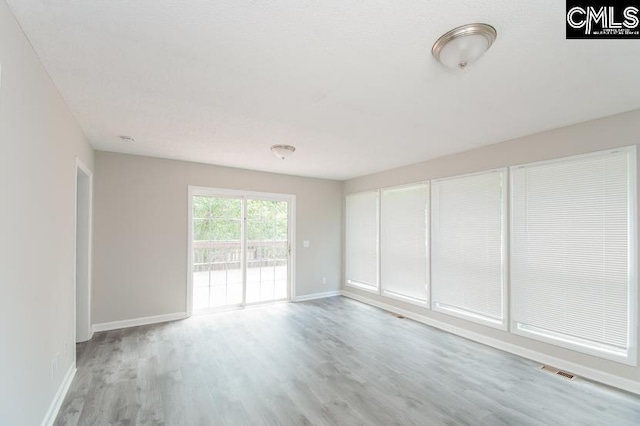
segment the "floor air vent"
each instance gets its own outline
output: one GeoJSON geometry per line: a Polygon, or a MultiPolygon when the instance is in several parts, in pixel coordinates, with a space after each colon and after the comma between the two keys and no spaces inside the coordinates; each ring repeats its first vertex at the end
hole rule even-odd
{"type": "Polygon", "coordinates": [[[400,319],[404,319],[405,317],[399,314],[393,314],[396,318],[400,319]]]}
{"type": "Polygon", "coordinates": [[[540,369],[551,374],[553,374],[569,380],[573,380],[577,377],[576,376],[572,374],[547,365],[542,365],[540,369]]]}

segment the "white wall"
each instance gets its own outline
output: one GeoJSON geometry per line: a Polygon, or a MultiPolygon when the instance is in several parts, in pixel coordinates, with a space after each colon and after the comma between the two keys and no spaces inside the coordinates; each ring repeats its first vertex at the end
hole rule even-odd
{"type": "Polygon", "coordinates": [[[0,104],[0,193],[3,199],[0,214],[0,339],[0,424],[16,426],[23,425],[33,426],[42,422],[66,373],[74,362],[75,346],[74,307],[74,203],[76,155],[89,167],[93,167],[93,152],[65,103],[55,88],[5,2],[0,0],[0,51],[1,73],[0,104]],[[60,353],[57,372],[52,380],[52,358],[60,353]]]}
{"type": "MultiPolygon", "coordinates": [[[[640,110],[630,112],[546,132],[501,143],[400,168],[349,180],[344,183],[344,194],[348,193],[443,177],[492,169],[512,165],[631,145],[640,145],[640,110]]],[[[431,320],[439,321],[471,333],[475,333],[508,345],[513,345],[595,370],[612,376],[614,382],[621,379],[640,392],[640,367],[633,367],[560,348],[442,314],[343,285],[343,290],[413,312],[421,314],[431,320]]]]}
{"type": "Polygon", "coordinates": [[[342,183],[335,181],[296,177],[171,160],[103,152],[96,152],[94,206],[94,246],[92,316],[94,324],[181,312],[186,310],[188,218],[188,185],[266,192],[296,194],[296,276],[298,296],[335,290],[340,288],[341,245],[342,183]],[[302,240],[310,240],[310,248],[303,248],[302,240]],[[322,285],[322,277],[327,277],[327,285],[322,285]]]}

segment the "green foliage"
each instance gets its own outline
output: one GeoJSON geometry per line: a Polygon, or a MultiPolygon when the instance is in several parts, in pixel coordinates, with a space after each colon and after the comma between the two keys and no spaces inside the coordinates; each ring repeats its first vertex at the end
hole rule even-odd
{"type": "MultiPolygon", "coordinates": [[[[194,196],[193,201],[193,223],[194,241],[232,241],[239,242],[241,238],[241,199],[235,198],[212,197],[204,196],[194,196]]],[[[246,229],[248,241],[286,241],[288,233],[287,224],[287,201],[255,200],[248,199],[246,203],[246,229]]]]}
{"type": "MultiPolygon", "coordinates": [[[[240,263],[241,259],[242,223],[242,200],[238,198],[195,196],[193,200],[193,262],[194,272],[225,269],[240,263]]],[[[245,204],[247,243],[246,254],[249,267],[286,265],[288,253],[287,243],[288,237],[288,204],[284,201],[276,201],[248,199],[245,204]]]]}
{"type": "Polygon", "coordinates": [[[281,240],[287,240],[287,203],[283,201],[255,200],[247,200],[247,237],[248,241],[281,240]]]}
{"type": "Polygon", "coordinates": [[[222,219],[240,219],[241,215],[241,199],[237,198],[209,197],[207,196],[195,196],[193,199],[193,217],[196,219],[211,219],[215,218],[222,219]]]}

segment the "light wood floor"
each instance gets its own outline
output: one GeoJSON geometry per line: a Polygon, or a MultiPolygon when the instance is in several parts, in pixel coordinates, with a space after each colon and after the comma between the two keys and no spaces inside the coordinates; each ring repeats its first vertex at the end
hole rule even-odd
{"type": "Polygon", "coordinates": [[[56,421],[58,425],[434,425],[640,425],[640,398],[585,381],[573,382],[539,371],[536,363],[463,339],[345,298],[336,297],[310,302],[285,304],[192,318],[184,321],[98,333],[92,340],[78,346],[78,371],[56,421]]]}

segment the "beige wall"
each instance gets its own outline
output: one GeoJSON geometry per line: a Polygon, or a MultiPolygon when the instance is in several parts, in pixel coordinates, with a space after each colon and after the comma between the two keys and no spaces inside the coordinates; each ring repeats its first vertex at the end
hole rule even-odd
{"type": "Polygon", "coordinates": [[[74,303],[74,256],[75,164],[77,155],[89,168],[93,167],[93,152],[67,106],[57,91],[4,1],[0,1],[0,52],[1,74],[0,103],[0,190],[3,199],[0,214],[0,286],[2,290],[0,303],[0,425],[40,425],[65,375],[74,362],[75,348],[74,303]],[[56,353],[60,354],[57,371],[52,379],[52,361],[56,353]]]}
{"type": "Polygon", "coordinates": [[[296,177],[178,161],[103,152],[97,152],[94,209],[94,241],[93,324],[180,312],[186,310],[187,257],[188,185],[277,193],[296,194],[296,245],[297,249],[296,276],[298,296],[309,294],[338,290],[340,285],[341,257],[341,240],[342,184],[335,181],[296,177]],[[310,240],[310,248],[302,248],[302,240],[310,240]],[[322,285],[322,277],[327,277],[327,285],[322,285]]]}
{"type": "MultiPolygon", "coordinates": [[[[344,185],[344,194],[348,193],[485,170],[512,165],[549,159],[617,147],[640,144],[640,110],[630,112],[550,131],[420,163],[346,181],[344,185]]],[[[640,386],[640,367],[632,367],[538,342],[432,311],[386,298],[364,291],[343,285],[344,290],[408,310],[471,332],[548,355],[634,381],[640,386]]]]}

